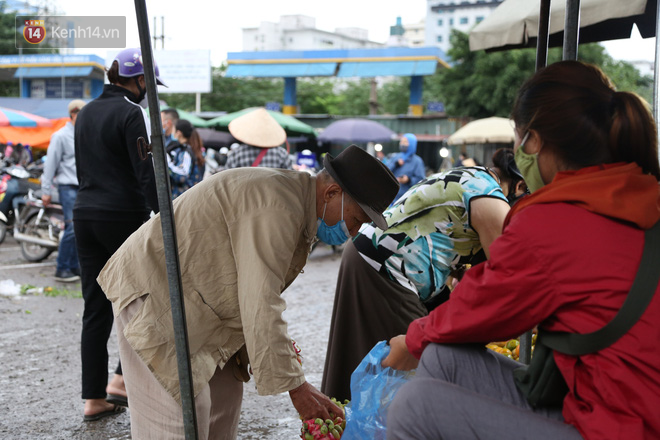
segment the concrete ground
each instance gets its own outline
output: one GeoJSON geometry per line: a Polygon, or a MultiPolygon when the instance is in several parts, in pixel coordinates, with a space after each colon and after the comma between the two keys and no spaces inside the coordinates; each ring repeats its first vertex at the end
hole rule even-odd
{"type": "MultiPolygon", "coordinates": [[[[17,296],[0,294],[0,415],[0,439],[61,439],[118,440],[131,438],[129,413],[95,422],[83,422],[83,402],[80,396],[81,385],[80,342],[81,318],[83,307],[79,284],[65,285],[54,281],[55,253],[43,263],[28,264],[22,259],[18,245],[10,236],[0,247],[0,287],[8,288],[10,280],[17,284],[35,286],[35,293],[17,296]],[[38,292],[40,288],[53,287],[53,297],[38,292]]],[[[309,382],[320,389],[336,279],[341,256],[324,244],[313,251],[304,271],[283,295],[288,305],[285,317],[289,324],[289,333],[302,349],[304,371],[309,382]]],[[[253,382],[248,382],[245,387],[238,438],[248,440],[268,438],[298,439],[301,424],[287,394],[264,397],[257,395],[253,382]]],[[[111,374],[116,364],[118,355],[116,337],[112,334],[109,344],[111,374]]]]}

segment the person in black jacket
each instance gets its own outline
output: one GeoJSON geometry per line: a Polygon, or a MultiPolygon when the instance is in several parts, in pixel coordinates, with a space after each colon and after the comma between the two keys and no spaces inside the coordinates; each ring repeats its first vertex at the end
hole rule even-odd
{"type": "MultiPolygon", "coordinates": [[[[101,95],[86,105],[79,114],[75,128],[75,153],[79,190],[74,207],[74,227],[80,264],[84,305],[81,346],[82,364],[82,397],[85,401],[84,420],[91,421],[121,412],[128,404],[120,362],[112,379],[108,384],[108,357],[107,344],[113,323],[113,308],[95,279],[107,261],[126,239],[148,219],[151,211],[159,212],[152,159],[140,160],[137,147],[138,138],[142,137],[149,143],[150,128],[144,109],[137,104],[144,99],[146,88],[140,48],[129,48],[119,53],[106,73],[110,84],[105,86],[101,95]]],[[[157,83],[162,83],[156,66],[157,83]]]]}

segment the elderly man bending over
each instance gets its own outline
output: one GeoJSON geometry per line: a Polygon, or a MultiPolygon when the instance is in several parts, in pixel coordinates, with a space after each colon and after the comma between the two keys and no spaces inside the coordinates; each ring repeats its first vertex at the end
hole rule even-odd
{"type": "MultiPolygon", "coordinates": [[[[316,236],[331,244],[339,244],[357,233],[363,223],[373,221],[383,228],[388,227],[382,214],[398,192],[398,183],[390,171],[378,160],[356,146],[351,146],[334,158],[326,154],[323,171],[315,177],[305,172],[263,168],[245,168],[223,171],[193,187],[173,202],[181,267],[197,415],[200,438],[235,438],[242,400],[242,382],[249,380],[248,361],[254,376],[259,395],[271,395],[288,391],[294,407],[304,419],[341,414],[341,409],[306,381],[282,316],[286,304],[280,294],[301,272],[316,236]]],[[[160,220],[157,215],[134,233],[111,258],[97,280],[112,303],[117,322],[120,352],[130,407],[132,437],[138,439],[184,438],[174,338],[160,220]]]]}

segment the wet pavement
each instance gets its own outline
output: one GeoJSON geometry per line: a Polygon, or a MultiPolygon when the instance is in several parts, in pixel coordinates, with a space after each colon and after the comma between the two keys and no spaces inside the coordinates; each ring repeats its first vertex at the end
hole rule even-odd
{"type": "MultiPolygon", "coordinates": [[[[129,412],[94,422],[83,422],[81,391],[80,335],[83,300],[74,296],[80,295],[80,284],[64,285],[53,280],[55,253],[43,263],[26,264],[15,241],[10,237],[0,247],[0,282],[11,280],[18,284],[71,290],[71,297],[63,296],[49,297],[42,293],[0,297],[0,439],[87,439],[92,440],[131,439],[129,412]]],[[[335,286],[341,255],[332,251],[329,246],[320,246],[312,253],[304,271],[283,295],[289,305],[284,315],[289,324],[289,335],[295,339],[302,350],[304,370],[308,381],[320,389],[335,286]]],[[[290,440],[298,438],[301,424],[287,393],[275,396],[258,396],[252,381],[245,385],[243,402],[238,438],[248,440],[271,438],[290,440]]],[[[110,375],[116,365],[118,353],[114,332],[109,341],[110,375]]]]}

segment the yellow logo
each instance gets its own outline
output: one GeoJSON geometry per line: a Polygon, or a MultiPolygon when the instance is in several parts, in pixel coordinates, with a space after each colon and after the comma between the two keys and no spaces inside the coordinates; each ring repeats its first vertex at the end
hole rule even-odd
{"type": "Polygon", "coordinates": [[[31,44],[39,44],[45,39],[46,35],[45,20],[25,20],[25,26],[23,30],[23,35],[26,41],[31,44]]]}

